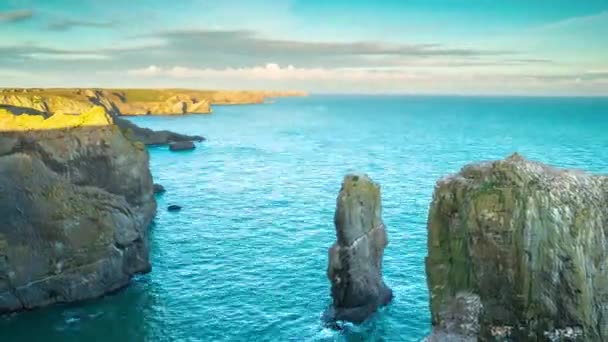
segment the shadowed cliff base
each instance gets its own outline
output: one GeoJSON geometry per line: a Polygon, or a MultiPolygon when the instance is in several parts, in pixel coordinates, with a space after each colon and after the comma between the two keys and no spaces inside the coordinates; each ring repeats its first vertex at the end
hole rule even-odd
{"type": "Polygon", "coordinates": [[[581,171],[558,169],[527,160],[517,153],[504,160],[468,165],[457,174],[438,180],[429,212],[428,227],[428,256],[426,260],[426,272],[430,294],[433,325],[437,327],[443,325],[442,308],[456,293],[467,292],[479,296],[483,310],[480,320],[479,340],[493,340],[500,338],[517,341],[543,341],[552,339],[574,341],[602,341],[608,338],[608,234],[608,177],[588,174],[581,171]]]}
{"type": "Polygon", "coordinates": [[[15,116],[10,121],[5,112],[0,114],[0,187],[0,314],[45,306],[55,303],[80,301],[101,296],[127,285],[134,274],[150,271],[148,256],[148,228],[156,211],[148,154],[143,144],[125,136],[117,126],[111,124],[111,119],[103,108],[98,107],[80,115],[45,119],[37,116],[15,116]]]}

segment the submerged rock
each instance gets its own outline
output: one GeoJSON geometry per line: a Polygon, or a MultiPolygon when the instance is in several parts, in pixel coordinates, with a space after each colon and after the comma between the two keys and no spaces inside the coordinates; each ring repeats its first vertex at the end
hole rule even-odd
{"type": "Polygon", "coordinates": [[[608,341],[608,177],[585,174],[579,171],[562,170],[529,161],[516,154],[504,160],[467,166],[458,174],[438,181],[430,208],[428,224],[428,256],[426,260],[426,271],[431,300],[432,321],[435,326],[442,324],[441,307],[450,297],[461,291],[471,292],[478,295],[484,308],[479,337],[483,340],[506,336],[512,340],[542,341],[551,336],[563,336],[567,333],[591,341],[608,341]]]}
{"type": "Polygon", "coordinates": [[[181,206],[177,205],[169,205],[167,209],[169,211],[174,211],[172,212],[179,211],[183,208],[181,206]]]}
{"type": "Polygon", "coordinates": [[[153,186],[153,190],[155,194],[161,194],[167,191],[165,189],[161,184],[154,183],[153,186]]]}
{"type": "Polygon", "coordinates": [[[110,116],[101,108],[97,107],[80,115],[50,117],[47,121],[38,116],[21,115],[15,120],[0,110],[0,209],[0,314],[39,307],[59,302],[71,302],[97,297],[127,285],[134,274],[149,271],[147,231],[156,210],[147,151],[141,143],[127,139],[113,123],[110,116]]]}
{"type": "Polygon", "coordinates": [[[171,143],[169,145],[169,149],[172,151],[183,151],[192,150],[196,148],[195,144],[191,141],[179,141],[181,142],[177,142],[171,143]]]}
{"type": "Polygon", "coordinates": [[[327,275],[331,283],[331,291],[333,302],[327,313],[327,319],[333,321],[342,320],[360,323],[376,312],[379,307],[388,304],[392,298],[392,291],[387,287],[382,278],[382,262],[384,249],[388,243],[386,231],[381,216],[381,206],[380,187],[376,184],[366,175],[347,175],[344,180],[337,201],[337,206],[335,214],[335,224],[337,240],[329,250],[329,260],[327,275]]]}

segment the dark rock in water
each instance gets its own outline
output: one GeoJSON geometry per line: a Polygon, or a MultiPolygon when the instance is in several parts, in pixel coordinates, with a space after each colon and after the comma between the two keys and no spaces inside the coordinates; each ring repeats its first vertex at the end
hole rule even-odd
{"type": "Polygon", "coordinates": [[[140,127],[128,120],[115,116],[114,119],[115,124],[120,127],[127,136],[131,135],[135,139],[140,141],[147,145],[165,145],[170,143],[183,141],[187,142],[196,141],[201,142],[205,140],[205,138],[201,136],[192,136],[180,134],[164,130],[160,131],[156,131],[146,128],[140,127]]]}
{"type": "Polygon", "coordinates": [[[173,151],[182,151],[195,149],[195,144],[191,141],[181,141],[179,142],[174,142],[169,145],[170,150],[173,151]]]}
{"type": "Polygon", "coordinates": [[[153,186],[153,190],[155,194],[161,194],[167,191],[165,189],[161,184],[154,183],[153,186]]]}
{"type": "Polygon", "coordinates": [[[179,211],[183,208],[181,206],[177,205],[171,205],[167,207],[168,211],[179,211]]]}
{"type": "Polygon", "coordinates": [[[428,256],[426,260],[426,272],[430,295],[432,322],[435,327],[442,324],[442,305],[455,294],[463,291],[478,295],[483,306],[483,317],[480,323],[479,341],[506,337],[513,341],[545,341],[555,337],[565,341],[608,341],[608,177],[588,174],[580,171],[558,169],[527,160],[516,154],[504,160],[465,166],[458,174],[438,180],[429,212],[428,229],[428,256]]]}
{"type": "Polygon", "coordinates": [[[127,139],[115,125],[75,127],[60,129],[9,131],[0,133],[0,265],[0,314],[39,307],[61,302],[72,302],[98,297],[127,285],[134,274],[149,271],[147,232],[156,210],[147,151],[140,142],[127,139]]]}
{"type": "Polygon", "coordinates": [[[331,291],[333,302],[326,315],[326,319],[333,321],[341,320],[360,323],[376,312],[378,308],[387,304],[392,300],[392,291],[387,287],[382,278],[382,262],[384,249],[388,243],[387,235],[381,216],[381,204],[380,187],[376,184],[366,175],[347,175],[344,180],[337,201],[337,206],[335,214],[335,224],[337,240],[329,250],[329,262],[327,275],[331,283],[331,291]]]}

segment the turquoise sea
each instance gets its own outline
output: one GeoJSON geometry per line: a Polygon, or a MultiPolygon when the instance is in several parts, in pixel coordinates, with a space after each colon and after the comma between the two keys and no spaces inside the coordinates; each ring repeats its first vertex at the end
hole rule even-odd
{"type": "Polygon", "coordinates": [[[517,150],[526,157],[559,166],[577,168],[597,173],[608,173],[608,98],[522,98],[390,96],[313,96],[306,98],[286,98],[269,105],[216,106],[213,115],[194,115],[178,117],[141,117],[131,119],[142,126],[207,136],[208,140],[192,152],[172,153],[165,147],[150,148],[151,164],[156,181],[164,185],[168,192],[158,197],[159,211],[150,235],[153,271],[134,280],[129,288],[98,300],[0,317],[0,341],[417,341],[430,331],[427,287],[424,270],[427,212],[435,181],[471,162],[503,158],[517,150]],[[348,172],[365,172],[382,185],[384,218],[390,239],[384,258],[385,280],[395,293],[394,302],[362,326],[347,326],[342,332],[324,328],[319,317],[330,302],[329,283],[326,278],[327,250],[334,240],[333,212],[342,177],[348,172]],[[166,212],[169,204],[183,205],[182,212],[166,212]]]}

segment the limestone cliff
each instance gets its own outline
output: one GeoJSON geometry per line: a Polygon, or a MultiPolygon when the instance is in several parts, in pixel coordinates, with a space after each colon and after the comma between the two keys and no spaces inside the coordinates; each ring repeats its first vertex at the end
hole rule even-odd
{"type": "Polygon", "coordinates": [[[347,175],[344,180],[338,197],[335,218],[335,223],[337,242],[330,248],[327,275],[331,283],[331,291],[333,302],[327,314],[328,320],[342,320],[360,323],[369,317],[381,306],[388,304],[392,298],[392,291],[387,287],[382,278],[382,264],[384,249],[388,243],[388,239],[381,215],[381,207],[380,188],[367,175],[347,175]]]}
{"type": "Polygon", "coordinates": [[[480,340],[494,340],[499,334],[515,341],[539,341],[555,337],[579,338],[588,341],[608,341],[608,178],[576,171],[562,170],[529,161],[516,154],[505,160],[466,166],[459,174],[442,179],[437,183],[429,213],[428,228],[428,256],[426,262],[427,279],[431,298],[431,310],[434,325],[441,325],[440,309],[456,294],[463,291],[478,295],[484,310],[481,319],[480,340]]]}
{"type": "Polygon", "coordinates": [[[58,302],[70,302],[97,297],[127,285],[133,274],[149,271],[147,231],[156,210],[147,151],[140,142],[129,140],[113,122],[111,116],[100,106],[78,115],[56,114],[47,119],[40,116],[23,115],[10,117],[8,112],[0,110],[0,313],[36,308],[58,302]]]}

